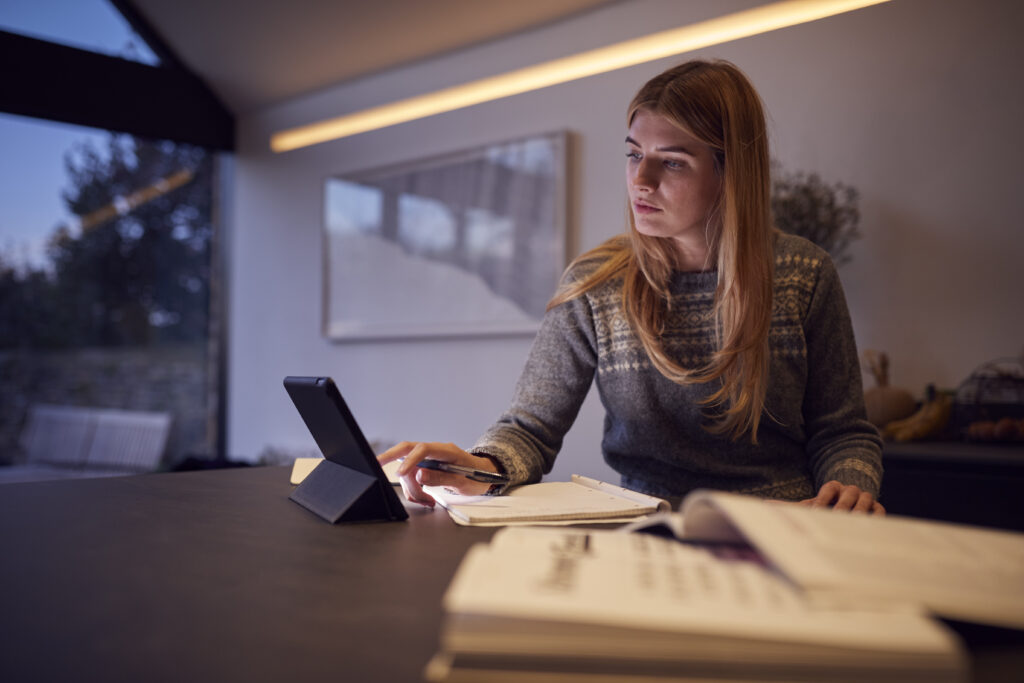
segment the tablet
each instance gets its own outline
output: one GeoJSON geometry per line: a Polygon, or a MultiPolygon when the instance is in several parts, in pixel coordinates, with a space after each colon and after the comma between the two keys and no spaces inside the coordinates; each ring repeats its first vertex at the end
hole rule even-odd
{"type": "Polygon", "coordinates": [[[311,377],[289,376],[284,379],[285,388],[325,459],[314,468],[291,494],[291,499],[330,522],[404,520],[409,516],[331,377],[311,377]]]}

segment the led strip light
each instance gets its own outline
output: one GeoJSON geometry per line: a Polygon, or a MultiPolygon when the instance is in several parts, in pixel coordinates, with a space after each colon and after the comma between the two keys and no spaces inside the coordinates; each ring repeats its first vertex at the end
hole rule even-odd
{"type": "Polygon", "coordinates": [[[711,46],[883,3],[891,0],[786,0],[630,40],[430,93],[274,133],[269,141],[273,152],[284,152],[494,100],[711,46]]]}

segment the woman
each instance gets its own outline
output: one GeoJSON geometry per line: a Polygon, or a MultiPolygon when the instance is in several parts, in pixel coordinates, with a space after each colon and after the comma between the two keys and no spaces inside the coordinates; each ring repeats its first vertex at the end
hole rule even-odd
{"type": "Polygon", "coordinates": [[[382,462],[405,458],[398,470],[408,499],[433,506],[422,485],[442,485],[466,494],[501,493],[505,488],[479,483],[458,475],[415,467],[425,457],[510,475],[512,485],[537,481],[550,467],[595,377],[606,415],[602,449],[606,462],[622,475],[622,486],[676,500],[695,488],[714,488],[844,510],[885,513],[876,500],[881,482],[881,441],[865,418],[859,368],[851,324],[838,276],[826,253],[804,239],[778,232],[771,224],[769,158],[765,118],[759,97],[743,73],[727,62],[690,61],[660,74],[642,87],[629,106],[626,163],[630,231],[575,259],[550,305],[508,410],[468,453],[451,444],[403,442],[379,456],[382,462]]]}

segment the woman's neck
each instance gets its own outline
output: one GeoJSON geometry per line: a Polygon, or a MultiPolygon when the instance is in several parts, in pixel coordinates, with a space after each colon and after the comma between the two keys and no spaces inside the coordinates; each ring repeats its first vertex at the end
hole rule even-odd
{"type": "Polygon", "coordinates": [[[677,254],[676,269],[683,272],[706,272],[717,268],[717,261],[708,242],[702,237],[695,239],[689,239],[678,237],[674,238],[677,248],[677,254]]]}

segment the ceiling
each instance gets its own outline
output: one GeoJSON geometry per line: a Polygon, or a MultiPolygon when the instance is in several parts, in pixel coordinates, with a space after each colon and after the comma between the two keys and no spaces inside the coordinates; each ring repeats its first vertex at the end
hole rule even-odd
{"type": "Polygon", "coordinates": [[[287,0],[133,0],[133,5],[184,63],[205,81],[234,114],[242,114],[337,83],[532,28],[620,0],[287,0]]]}

